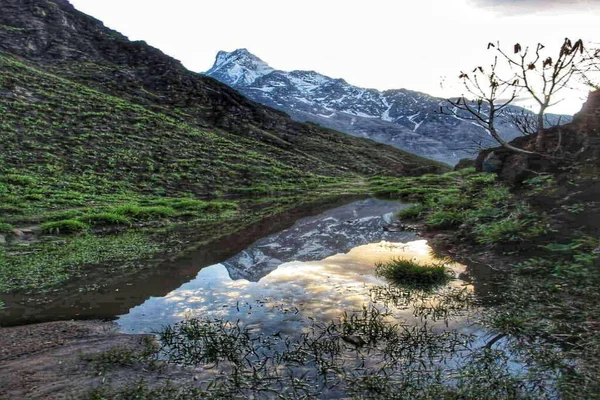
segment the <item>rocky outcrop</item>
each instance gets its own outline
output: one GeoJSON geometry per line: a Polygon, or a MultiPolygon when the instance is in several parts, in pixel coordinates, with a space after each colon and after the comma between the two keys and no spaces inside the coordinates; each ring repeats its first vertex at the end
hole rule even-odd
{"type": "Polygon", "coordinates": [[[455,165],[454,170],[454,171],[463,170],[461,169],[471,168],[475,167],[475,160],[468,158],[463,158],[455,165]]]}
{"type": "MultiPolygon", "coordinates": [[[[600,182],[598,178],[600,174],[600,91],[591,92],[581,111],[575,115],[572,123],[547,130],[545,148],[546,152],[530,155],[513,152],[504,148],[489,149],[479,154],[476,165],[479,170],[486,170],[486,160],[496,159],[499,163],[495,171],[501,179],[517,188],[524,180],[546,174],[552,174],[554,183],[551,191],[543,190],[531,200],[552,215],[556,225],[551,227],[556,233],[584,227],[592,232],[600,232],[600,182]]],[[[536,135],[515,139],[511,144],[517,147],[534,151],[536,135]]]]}
{"type": "Polygon", "coordinates": [[[580,112],[575,115],[572,122],[562,126],[550,128],[545,131],[546,139],[544,150],[538,153],[535,148],[536,135],[520,137],[510,142],[513,146],[530,151],[535,153],[530,155],[515,152],[502,147],[487,149],[479,154],[476,161],[476,167],[479,171],[496,172],[500,178],[506,181],[517,184],[528,178],[543,172],[556,173],[568,166],[591,172],[598,171],[600,159],[600,90],[590,93],[587,101],[580,112]]]}

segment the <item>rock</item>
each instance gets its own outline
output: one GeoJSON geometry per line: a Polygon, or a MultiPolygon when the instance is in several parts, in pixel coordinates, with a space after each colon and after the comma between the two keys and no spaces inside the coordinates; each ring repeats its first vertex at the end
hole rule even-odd
{"type": "Polygon", "coordinates": [[[483,161],[482,166],[483,173],[484,172],[499,172],[502,168],[503,163],[501,158],[495,153],[497,152],[492,151],[487,155],[483,161]]]}
{"type": "Polygon", "coordinates": [[[471,168],[475,167],[475,160],[473,159],[467,158],[463,158],[455,165],[454,170],[454,171],[463,170],[461,169],[471,168]]]}
{"type": "Polygon", "coordinates": [[[396,221],[382,227],[384,231],[393,232],[399,232],[404,230],[404,228],[403,224],[399,221],[396,221]]]}
{"type": "Polygon", "coordinates": [[[361,337],[357,335],[341,335],[342,340],[353,345],[357,347],[361,347],[368,343],[361,337]]]}

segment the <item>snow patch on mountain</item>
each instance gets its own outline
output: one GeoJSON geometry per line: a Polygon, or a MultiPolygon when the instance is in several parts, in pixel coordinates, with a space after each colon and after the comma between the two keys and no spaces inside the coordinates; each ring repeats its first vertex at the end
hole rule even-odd
{"type": "MultiPolygon", "coordinates": [[[[314,71],[282,71],[274,69],[244,48],[230,52],[219,51],[213,66],[206,74],[232,87],[253,100],[284,111],[296,120],[313,122],[338,131],[392,145],[415,154],[451,164],[455,164],[460,158],[473,157],[479,149],[475,144],[485,147],[497,145],[486,130],[464,115],[453,115],[440,112],[440,108],[446,105],[446,101],[423,93],[402,89],[380,91],[352,86],[342,79],[331,78],[314,71]]],[[[520,135],[513,125],[504,121],[499,121],[497,128],[506,141],[520,135]]],[[[522,108],[514,107],[516,113],[522,108]]]]}

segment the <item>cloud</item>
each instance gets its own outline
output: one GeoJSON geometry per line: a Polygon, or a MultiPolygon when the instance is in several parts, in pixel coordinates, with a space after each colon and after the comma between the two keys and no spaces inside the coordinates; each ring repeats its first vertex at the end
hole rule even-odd
{"type": "Polygon", "coordinates": [[[598,13],[600,10],[600,0],[468,0],[468,3],[480,8],[486,8],[505,15],[516,15],[537,13],[578,12],[591,12],[598,13]]]}

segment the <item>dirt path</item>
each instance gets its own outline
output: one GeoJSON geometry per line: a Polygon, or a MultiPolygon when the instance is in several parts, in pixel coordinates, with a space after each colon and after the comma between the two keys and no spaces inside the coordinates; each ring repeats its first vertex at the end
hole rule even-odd
{"type": "Polygon", "coordinates": [[[142,365],[121,363],[118,359],[99,366],[89,361],[90,357],[94,357],[115,348],[141,352],[146,349],[149,335],[127,335],[118,333],[114,324],[97,321],[65,321],[6,328],[0,328],[0,400],[33,399],[75,399],[86,398],[86,394],[93,388],[109,383],[116,387],[144,379],[154,382],[170,379],[174,381],[193,380],[192,372],[183,370],[170,368],[168,372],[149,369],[142,365]]]}

